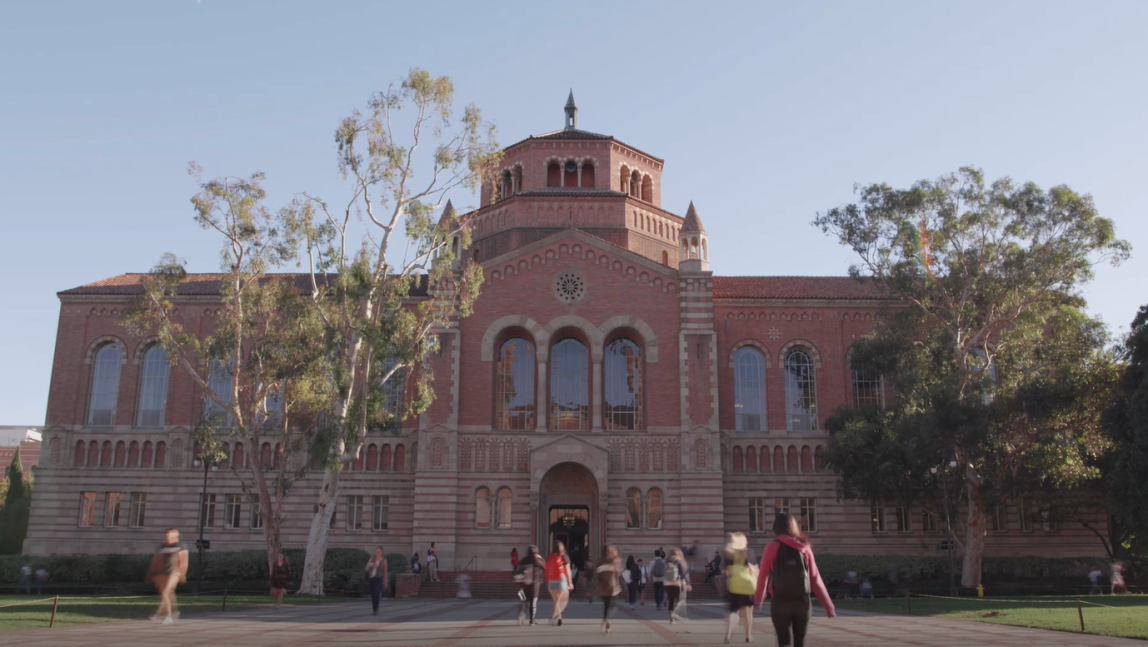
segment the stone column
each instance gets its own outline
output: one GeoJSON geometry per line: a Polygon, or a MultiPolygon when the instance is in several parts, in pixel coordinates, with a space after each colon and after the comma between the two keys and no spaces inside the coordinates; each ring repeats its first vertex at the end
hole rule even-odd
{"type": "Polygon", "coordinates": [[[582,168],[583,165],[580,161],[577,165],[577,186],[581,188],[582,168]]]}
{"type": "Polygon", "coordinates": [[[591,400],[592,404],[591,411],[592,418],[591,423],[591,431],[599,433],[603,431],[602,420],[602,357],[595,357],[592,361],[592,389],[591,400]]]}
{"type": "Polygon", "coordinates": [[[547,432],[548,401],[547,396],[547,361],[545,357],[539,357],[537,367],[537,376],[536,409],[536,432],[547,432]]]}

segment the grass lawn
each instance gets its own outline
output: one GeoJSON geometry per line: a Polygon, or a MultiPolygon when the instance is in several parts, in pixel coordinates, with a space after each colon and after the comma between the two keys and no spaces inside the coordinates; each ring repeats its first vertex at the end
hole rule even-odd
{"type": "MultiPolygon", "coordinates": [[[[158,596],[153,595],[130,599],[94,599],[90,597],[68,596],[60,595],[54,627],[66,627],[86,624],[146,619],[153,613],[158,603],[158,596]]],[[[53,602],[51,596],[0,595],[0,607],[14,603],[40,599],[37,603],[0,608],[0,633],[32,629],[48,628],[53,602]]],[[[221,612],[222,595],[206,595],[202,596],[180,595],[177,598],[182,616],[186,617],[200,614],[221,612]]],[[[274,600],[268,595],[227,595],[227,612],[252,608],[273,606],[274,600]]],[[[284,595],[283,606],[315,604],[315,598],[284,595]]]]}
{"type": "MultiPolygon", "coordinates": [[[[1080,626],[1075,597],[1052,597],[1008,598],[1022,602],[1007,602],[990,598],[940,599],[913,597],[912,602],[912,614],[1073,632],[1080,632],[1080,626]]],[[[1121,595],[1117,596],[1080,596],[1079,600],[1107,606],[1082,605],[1086,633],[1105,636],[1148,639],[1148,595],[1121,595]]],[[[868,600],[842,600],[836,602],[838,608],[843,609],[889,613],[907,613],[906,600],[902,598],[868,600]]]]}

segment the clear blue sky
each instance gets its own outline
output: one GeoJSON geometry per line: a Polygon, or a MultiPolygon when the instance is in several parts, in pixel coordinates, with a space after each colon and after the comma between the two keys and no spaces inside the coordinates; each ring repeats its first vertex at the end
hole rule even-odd
{"type": "Polygon", "coordinates": [[[43,424],[59,307],[55,292],[120,273],[148,270],[165,250],[186,258],[195,272],[217,269],[219,241],[194,225],[188,199],[197,188],[184,169],[195,159],[208,177],[266,171],[272,207],[303,190],[334,198],[346,192],[334,165],[332,132],[339,119],[414,65],[454,79],[458,105],[474,101],[497,126],[504,144],[561,127],[567,90],[575,89],[581,128],[608,133],[666,160],[662,206],[681,215],[693,199],[709,232],[713,270],[721,274],[844,274],[853,258],[808,223],[817,212],[850,200],[854,183],[881,181],[900,187],[973,163],[988,174],[1087,191],[1133,247],[1133,260],[1116,269],[1105,268],[1085,291],[1092,310],[1121,332],[1148,297],[1148,232],[1143,187],[1148,176],[1148,2],[749,2],[745,3],[627,2],[239,2],[182,0],[177,2],[0,3],[0,270],[4,277],[0,337],[7,341],[0,381],[0,424],[43,424]]]}

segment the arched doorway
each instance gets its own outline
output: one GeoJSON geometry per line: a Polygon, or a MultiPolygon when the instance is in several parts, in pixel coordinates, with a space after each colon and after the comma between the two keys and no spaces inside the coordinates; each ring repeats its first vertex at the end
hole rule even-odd
{"type": "Polygon", "coordinates": [[[592,558],[600,551],[602,527],[602,516],[599,508],[598,485],[594,475],[585,467],[576,463],[561,463],[551,468],[542,479],[539,488],[539,503],[536,521],[536,537],[541,553],[548,554],[558,539],[565,543],[575,565],[581,570],[587,558],[592,558]]]}

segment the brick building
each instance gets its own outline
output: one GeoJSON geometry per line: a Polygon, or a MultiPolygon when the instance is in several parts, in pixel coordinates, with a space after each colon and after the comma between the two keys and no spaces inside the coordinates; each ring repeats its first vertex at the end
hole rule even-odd
{"type": "MultiPolygon", "coordinates": [[[[663,160],[609,136],[578,130],[572,94],[563,129],[508,146],[498,180],[482,190],[482,208],[462,217],[474,236],[469,253],[484,268],[485,280],[473,314],[442,334],[442,350],[434,360],[436,399],[428,411],[396,433],[371,435],[364,453],[343,478],[330,544],[422,553],[433,540],[445,565],[500,570],[508,565],[510,548],[564,539],[574,552],[598,554],[605,543],[618,545],[623,554],[651,555],[655,548],[698,543],[708,551],[722,544],[725,531],[748,531],[755,547],[766,543],[773,511],[783,508],[800,517],[821,551],[860,554],[935,554],[945,523],[920,510],[837,501],[834,478],[821,464],[825,419],[836,407],[881,404],[886,393],[880,377],[849,371],[847,351],[889,299],[877,284],[844,277],[731,277],[711,274],[708,235],[693,204],[680,216],[660,204],[663,160]]],[[[195,528],[204,473],[193,466],[188,437],[203,408],[202,396],[179,370],[167,370],[160,349],[124,333],[118,316],[138,291],[139,275],[126,274],[63,292],[46,427],[26,551],[35,554],[150,551],[163,527],[195,528]]],[[[1098,555],[1102,545],[1085,529],[1043,527],[1023,502],[994,511],[988,555],[1098,555]]],[[[208,474],[208,537],[215,549],[261,548],[263,539],[235,478],[224,470],[208,474]]],[[[190,276],[177,301],[187,327],[205,326],[218,293],[219,275],[190,276]]],[[[311,475],[289,499],[285,545],[304,545],[319,475],[311,475]]]]}

